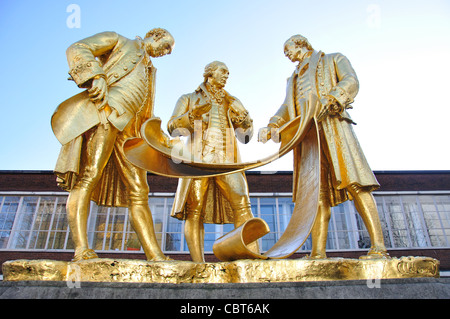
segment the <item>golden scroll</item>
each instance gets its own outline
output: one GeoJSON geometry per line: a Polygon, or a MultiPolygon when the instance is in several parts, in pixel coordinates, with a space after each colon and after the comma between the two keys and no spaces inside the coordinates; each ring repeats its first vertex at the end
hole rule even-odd
{"type": "Polygon", "coordinates": [[[281,259],[289,257],[294,253],[304,244],[310,233],[317,213],[319,197],[320,167],[320,158],[318,133],[315,121],[313,121],[311,126],[301,143],[301,165],[296,187],[297,187],[294,210],[287,227],[282,235],[272,248],[262,255],[256,254],[247,248],[247,244],[251,243],[249,239],[258,239],[257,234],[262,233],[263,225],[260,227],[248,227],[247,224],[252,223],[256,218],[250,220],[238,228],[216,240],[213,247],[214,254],[222,261],[231,261],[239,259],[281,259]]]}
{"type": "Polygon", "coordinates": [[[279,135],[281,142],[279,152],[260,160],[241,163],[230,163],[210,164],[195,160],[185,148],[181,153],[182,142],[169,146],[161,128],[161,121],[158,117],[147,120],[141,127],[141,138],[132,138],[127,140],[123,146],[126,156],[133,164],[150,172],[164,176],[178,178],[182,177],[193,178],[209,177],[238,172],[256,168],[267,164],[288,153],[296,147],[300,147],[300,167],[298,175],[294,201],[295,207],[289,223],[284,233],[273,247],[264,254],[258,254],[248,249],[247,245],[263,236],[268,232],[268,228],[262,220],[252,219],[216,241],[213,248],[215,254],[220,260],[225,261],[247,258],[268,259],[278,259],[287,258],[300,248],[310,234],[317,213],[319,197],[320,169],[320,151],[319,138],[316,120],[313,115],[317,106],[316,102],[309,104],[306,108],[305,116],[296,118],[280,128],[279,135]]]}
{"type": "Polygon", "coordinates": [[[166,145],[163,134],[161,130],[161,120],[155,117],[144,122],[141,128],[141,134],[143,138],[131,138],[125,141],[123,148],[128,160],[137,166],[155,174],[175,178],[196,178],[209,177],[227,174],[235,173],[260,167],[270,163],[288,153],[304,139],[313,122],[312,118],[308,121],[304,121],[302,118],[298,117],[280,128],[281,147],[278,152],[263,159],[241,163],[217,163],[211,164],[196,160],[185,148],[181,149],[183,144],[181,141],[173,146],[166,145]]]}

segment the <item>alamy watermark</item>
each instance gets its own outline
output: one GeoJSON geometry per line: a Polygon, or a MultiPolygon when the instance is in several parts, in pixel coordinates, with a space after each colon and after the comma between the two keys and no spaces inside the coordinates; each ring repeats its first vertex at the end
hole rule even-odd
{"type": "Polygon", "coordinates": [[[381,288],[381,279],[377,278],[375,279],[367,279],[366,284],[369,289],[377,288],[381,288]]]}
{"type": "Polygon", "coordinates": [[[67,268],[67,277],[66,283],[68,288],[81,288],[81,280],[82,276],[81,275],[81,269],[79,265],[72,263],[70,263],[67,268]]]}
{"type": "Polygon", "coordinates": [[[367,16],[366,22],[369,28],[373,29],[377,29],[381,28],[381,9],[380,5],[376,4],[369,4],[366,9],[367,14],[368,12],[368,18],[367,16]]]}
{"type": "Polygon", "coordinates": [[[66,18],[66,24],[68,28],[72,29],[73,28],[81,28],[81,9],[79,5],[75,4],[71,4],[67,6],[66,11],[66,12],[71,14],[66,18]]]}

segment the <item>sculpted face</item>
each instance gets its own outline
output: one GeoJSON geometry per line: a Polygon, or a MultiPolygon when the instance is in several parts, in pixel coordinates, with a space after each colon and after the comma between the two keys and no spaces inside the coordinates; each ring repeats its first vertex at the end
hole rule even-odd
{"type": "Polygon", "coordinates": [[[293,41],[289,41],[285,44],[284,48],[284,52],[285,56],[289,58],[292,62],[299,62],[303,60],[306,55],[309,51],[305,46],[300,46],[296,45],[293,41]]]}
{"type": "Polygon", "coordinates": [[[224,64],[220,64],[217,69],[213,71],[211,76],[208,78],[208,82],[212,85],[213,85],[219,88],[223,88],[226,84],[227,80],[229,76],[229,71],[226,65],[224,64]]]}
{"type": "Polygon", "coordinates": [[[174,45],[174,39],[170,36],[166,36],[156,41],[155,41],[151,38],[149,38],[145,39],[146,43],[146,47],[148,52],[150,56],[155,57],[160,57],[171,53],[174,45]]]}

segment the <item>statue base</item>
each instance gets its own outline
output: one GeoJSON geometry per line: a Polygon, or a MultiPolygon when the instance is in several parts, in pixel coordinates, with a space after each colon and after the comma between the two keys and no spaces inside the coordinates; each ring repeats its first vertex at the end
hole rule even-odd
{"type": "Polygon", "coordinates": [[[432,277],[439,278],[439,261],[429,257],[403,257],[384,259],[355,259],[335,258],[321,259],[241,260],[230,262],[204,263],[196,263],[188,261],[174,261],[156,262],[137,260],[100,258],[74,262],[47,260],[22,260],[8,261],[3,264],[3,275],[4,281],[65,281],[74,285],[81,282],[145,283],[168,283],[172,284],[191,283],[262,283],[273,282],[277,283],[292,282],[391,279],[432,277]]]}

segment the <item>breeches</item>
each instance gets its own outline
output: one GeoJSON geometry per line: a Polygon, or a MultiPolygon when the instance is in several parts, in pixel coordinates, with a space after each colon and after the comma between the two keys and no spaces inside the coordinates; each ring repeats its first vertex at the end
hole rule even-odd
{"type": "MultiPolygon", "coordinates": [[[[79,176],[74,188],[84,189],[90,193],[94,190],[101,178],[105,168],[110,160],[114,163],[109,163],[114,171],[118,173],[120,179],[124,184],[127,190],[130,203],[137,204],[147,203],[149,190],[147,182],[147,176],[146,171],[136,167],[126,160],[122,150],[121,146],[126,138],[125,134],[117,130],[114,126],[107,123],[106,126],[100,124],[86,133],[81,156],[79,176]]],[[[110,178],[114,178],[116,173],[114,172],[110,178]]]]}
{"type": "Polygon", "coordinates": [[[247,181],[242,173],[234,173],[236,174],[231,174],[208,178],[196,179],[193,180],[191,186],[188,197],[187,196],[186,207],[188,212],[200,212],[204,204],[210,180],[212,178],[221,193],[228,201],[235,212],[239,210],[250,208],[251,204],[249,198],[247,181]]]}

